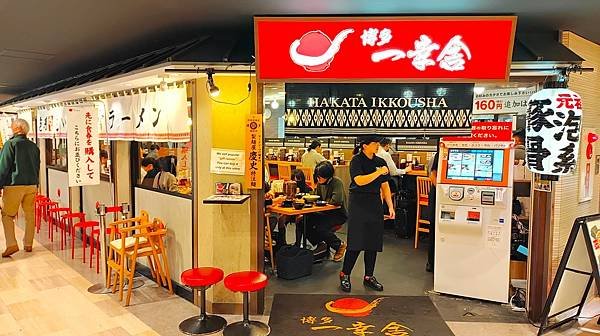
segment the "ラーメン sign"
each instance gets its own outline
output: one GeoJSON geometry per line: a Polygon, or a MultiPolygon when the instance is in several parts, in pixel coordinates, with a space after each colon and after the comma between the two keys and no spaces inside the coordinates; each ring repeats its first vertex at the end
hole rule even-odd
{"type": "Polygon", "coordinates": [[[565,88],[543,89],[532,95],[528,102],[526,125],[526,136],[527,166],[532,172],[551,175],[565,175],[571,173],[575,168],[579,151],[579,145],[582,111],[582,104],[580,95],[565,88]]]}
{"type": "Polygon", "coordinates": [[[474,17],[255,17],[255,40],[257,56],[257,76],[259,80],[270,81],[282,80],[289,81],[334,81],[339,79],[356,80],[425,81],[507,81],[509,73],[516,22],[516,16],[474,17]]]}

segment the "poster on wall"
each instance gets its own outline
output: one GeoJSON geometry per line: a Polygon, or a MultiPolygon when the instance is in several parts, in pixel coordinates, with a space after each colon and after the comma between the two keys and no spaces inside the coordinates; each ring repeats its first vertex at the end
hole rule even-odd
{"type": "Polygon", "coordinates": [[[486,114],[525,114],[527,110],[527,102],[529,98],[538,91],[537,87],[533,86],[534,87],[512,88],[486,89],[484,92],[474,95],[473,104],[473,115],[486,114]]]}
{"type": "MultiPolygon", "coordinates": [[[[594,191],[594,179],[593,144],[588,142],[585,150],[582,149],[580,154],[579,173],[580,177],[579,190],[579,203],[590,201],[592,200],[594,191]]],[[[583,135],[582,140],[587,140],[585,139],[590,137],[585,135],[591,134],[595,134],[595,130],[587,128],[584,128],[582,132],[583,135]]],[[[583,142],[583,145],[586,145],[586,142],[583,142]]]]}
{"type": "Polygon", "coordinates": [[[558,88],[556,89],[544,89],[532,95],[528,102],[526,126],[526,150],[527,166],[532,172],[551,175],[564,175],[571,174],[576,167],[579,150],[579,144],[582,113],[582,106],[581,97],[576,93],[568,89],[558,88]]]}
{"type": "Polygon", "coordinates": [[[91,185],[98,185],[100,182],[100,172],[101,164],[99,156],[98,109],[93,105],[82,105],[73,107],[65,107],[66,117],[68,163],[69,187],[91,185]]]}
{"type": "Polygon", "coordinates": [[[365,134],[376,134],[392,136],[459,135],[469,135],[471,131],[471,115],[473,95],[473,84],[328,84],[320,83],[314,84],[286,83],[285,88],[286,94],[285,135],[344,135],[353,136],[365,134]]]}
{"type": "Polygon", "coordinates": [[[245,181],[249,189],[262,189],[263,185],[263,144],[262,142],[263,132],[262,128],[263,124],[262,118],[260,114],[252,114],[248,116],[246,123],[246,136],[245,138],[246,154],[245,181]]]}
{"type": "Polygon", "coordinates": [[[110,98],[106,100],[107,109],[105,119],[107,133],[109,138],[113,140],[129,140],[162,142],[166,141],[177,142],[190,142],[190,135],[189,112],[186,87],[170,88],[163,91],[147,92],[110,98]]]}
{"type": "Polygon", "coordinates": [[[211,173],[215,174],[230,175],[245,175],[245,159],[244,161],[245,152],[241,150],[224,149],[212,148],[211,153],[211,160],[210,169],[211,173]]]}

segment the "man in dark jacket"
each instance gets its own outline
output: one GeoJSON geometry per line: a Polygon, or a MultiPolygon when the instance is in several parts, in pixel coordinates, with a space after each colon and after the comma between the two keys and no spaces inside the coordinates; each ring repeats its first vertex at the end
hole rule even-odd
{"type": "Polygon", "coordinates": [[[39,182],[40,154],[37,145],[25,137],[29,131],[29,124],[24,119],[15,119],[11,125],[13,137],[6,142],[0,154],[0,187],[2,191],[3,206],[1,211],[6,243],[6,249],[1,257],[8,257],[19,250],[15,236],[14,221],[20,207],[22,207],[25,215],[26,226],[24,240],[24,250],[31,253],[35,231],[34,202],[39,182]]]}

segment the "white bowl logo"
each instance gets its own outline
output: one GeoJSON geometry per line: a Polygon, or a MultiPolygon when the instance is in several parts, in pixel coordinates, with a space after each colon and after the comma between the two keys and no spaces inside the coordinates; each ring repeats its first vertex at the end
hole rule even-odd
{"type": "Polygon", "coordinates": [[[332,40],[326,34],[319,30],[310,31],[304,34],[301,38],[294,41],[290,46],[289,54],[292,60],[295,64],[303,67],[306,71],[313,72],[322,72],[329,68],[331,62],[340,49],[341,43],[355,30],[351,29],[344,29],[332,40]]]}

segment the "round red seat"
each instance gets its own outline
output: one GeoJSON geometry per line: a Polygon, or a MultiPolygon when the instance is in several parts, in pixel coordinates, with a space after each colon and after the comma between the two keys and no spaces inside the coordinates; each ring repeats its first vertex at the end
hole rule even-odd
{"type": "Polygon", "coordinates": [[[201,267],[185,270],[181,275],[181,280],[183,284],[189,287],[194,288],[201,287],[205,287],[213,285],[221,281],[224,277],[224,273],[221,269],[212,267],[201,267]]]}
{"type": "Polygon", "coordinates": [[[265,288],[268,282],[268,279],[266,275],[260,272],[254,271],[243,271],[230,274],[225,278],[224,283],[225,287],[234,292],[254,292],[265,288]]]}

